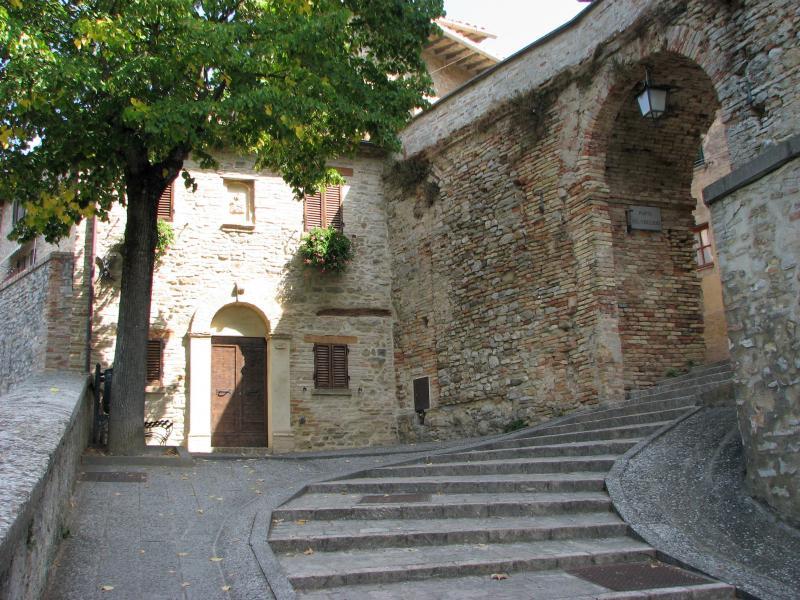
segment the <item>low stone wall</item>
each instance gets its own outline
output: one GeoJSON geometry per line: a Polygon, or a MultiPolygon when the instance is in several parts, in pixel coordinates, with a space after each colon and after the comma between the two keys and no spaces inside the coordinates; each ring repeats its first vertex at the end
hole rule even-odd
{"type": "Polygon", "coordinates": [[[66,369],[69,365],[72,322],[70,318],[73,298],[73,256],[69,253],[52,253],[44,262],[14,277],[0,285],[0,313],[3,317],[3,330],[0,334],[0,394],[5,393],[12,387],[43,368],[66,369]]]}
{"type": "Polygon", "coordinates": [[[39,598],[46,583],[48,569],[52,562],[60,539],[67,534],[64,523],[81,453],[87,444],[90,432],[91,404],[87,377],[79,374],[47,371],[12,389],[10,393],[0,397],[0,502],[0,598],[10,600],[39,598]]]}
{"type": "Polygon", "coordinates": [[[704,191],[706,201],[711,204],[722,276],[732,360],[735,370],[734,386],[747,464],[747,480],[753,494],[764,500],[785,517],[800,523],[800,455],[797,448],[800,435],[800,276],[800,139],[798,135],[772,148],[751,163],[735,171],[704,191]]]}

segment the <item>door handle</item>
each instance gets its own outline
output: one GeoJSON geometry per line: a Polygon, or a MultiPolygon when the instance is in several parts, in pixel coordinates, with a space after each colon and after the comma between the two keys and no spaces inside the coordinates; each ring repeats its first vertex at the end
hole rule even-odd
{"type": "Polygon", "coordinates": [[[220,397],[231,393],[231,390],[229,389],[223,390],[217,389],[216,392],[217,396],[220,397]]]}

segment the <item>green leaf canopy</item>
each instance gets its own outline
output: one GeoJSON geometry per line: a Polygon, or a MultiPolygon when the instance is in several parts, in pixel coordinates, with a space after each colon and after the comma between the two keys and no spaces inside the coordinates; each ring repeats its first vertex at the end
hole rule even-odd
{"type": "Polygon", "coordinates": [[[166,184],[181,170],[190,153],[205,166],[212,166],[214,153],[222,147],[255,156],[258,167],[276,170],[299,193],[310,190],[324,177],[326,158],[354,152],[364,138],[389,149],[397,147],[396,134],[430,87],[419,50],[435,29],[432,20],[442,13],[442,0],[10,0],[0,11],[0,198],[24,200],[29,211],[14,233],[22,240],[42,233],[51,241],[68,233],[70,225],[90,215],[104,216],[114,202],[122,198],[132,179],[143,178],[166,184]]]}

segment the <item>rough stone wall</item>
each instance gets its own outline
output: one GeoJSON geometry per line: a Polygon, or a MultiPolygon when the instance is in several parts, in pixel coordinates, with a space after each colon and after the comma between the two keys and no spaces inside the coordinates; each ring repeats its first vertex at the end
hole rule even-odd
{"type": "Polygon", "coordinates": [[[476,435],[500,430],[518,418],[536,421],[597,399],[591,353],[583,330],[595,326],[579,305],[572,223],[565,211],[565,192],[559,180],[563,168],[557,149],[565,125],[555,109],[542,120],[524,118],[513,108],[493,122],[482,122],[453,144],[427,159],[399,163],[388,172],[389,218],[394,273],[393,294],[397,316],[395,331],[395,356],[401,435],[408,438],[476,435]],[[422,376],[430,377],[432,411],[421,429],[413,413],[412,379],[422,376]]]}
{"type": "Polygon", "coordinates": [[[723,291],[728,318],[732,360],[736,370],[734,381],[741,433],[744,440],[748,481],[754,493],[796,523],[800,522],[800,301],[800,159],[795,158],[790,163],[713,204],[712,213],[723,277],[723,291]]]}
{"type": "Polygon", "coordinates": [[[58,544],[68,529],[67,519],[70,499],[82,453],[88,442],[91,430],[91,397],[85,374],[49,371],[36,375],[0,398],[0,455],[3,459],[0,463],[0,555],[0,599],[13,600],[40,598],[44,590],[49,569],[55,558],[58,544]]]}
{"type": "Polygon", "coordinates": [[[4,321],[0,339],[0,393],[6,392],[13,386],[45,368],[67,369],[70,365],[70,351],[72,338],[71,319],[73,300],[72,276],[73,272],[73,258],[71,254],[52,253],[47,260],[4,282],[0,287],[0,312],[3,316],[4,321]]]}
{"type": "MultiPolygon", "coordinates": [[[[268,318],[271,333],[291,335],[291,416],[296,445],[299,449],[354,446],[390,443],[396,439],[393,371],[389,257],[385,211],[381,181],[382,159],[365,157],[331,164],[353,170],[344,192],[344,232],[354,243],[355,259],[343,275],[320,275],[304,270],[296,254],[303,228],[303,205],[278,176],[253,170],[251,160],[222,154],[218,170],[201,170],[191,163],[187,165],[198,186],[197,192],[187,191],[179,181],[175,188],[173,225],[177,239],[156,270],[151,311],[152,332],[165,340],[163,386],[148,389],[146,415],[148,419],[170,418],[175,423],[171,443],[183,443],[186,432],[184,425],[190,406],[187,380],[188,338],[194,315],[199,306],[223,297],[223,304],[235,302],[234,285],[244,289],[238,299],[259,307],[268,318]],[[313,389],[313,340],[322,336],[346,337],[349,348],[350,389],[338,394],[313,389]],[[225,194],[225,180],[246,180],[254,192],[255,220],[252,230],[224,226],[232,221],[225,194]],[[363,312],[325,316],[316,314],[324,309],[378,309],[383,316],[363,312]]],[[[96,284],[93,359],[109,366],[113,359],[115,326],[118,309],[119,268],[113,268],[113,280],[96,284]]],[[[109,223],[98,225],[98,256],[110,256],[124,229],[124,211],[116,208],[109,223]]]]}

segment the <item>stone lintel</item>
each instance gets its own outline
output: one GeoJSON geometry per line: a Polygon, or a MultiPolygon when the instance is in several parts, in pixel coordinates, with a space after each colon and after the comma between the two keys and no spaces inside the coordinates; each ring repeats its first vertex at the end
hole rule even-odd
{"type": "Polygon", "coordinates": [[[304,342],[310,343],[329,344],[354,344],[358,342],[358,337],[354,336],[318,335],[309,334],[304,336],[304,342]]]}
{"type": "Polygon", "coordinates": [[[360,307],[362,308],[323,308],[317,311],[317,316],[339,316],[362,317],[386,317],[391,316],[391,311],[388,309],[360,307]]]}
{"type": "Polygon", "coordinates": [[[767,149],[755,158],[703,189],[703,197],[706,204],[710,205],[721,200],[732,193],[758,180],[781,167],[788,162],[800,156],[800,133],[778,144],[767,149]]]}

